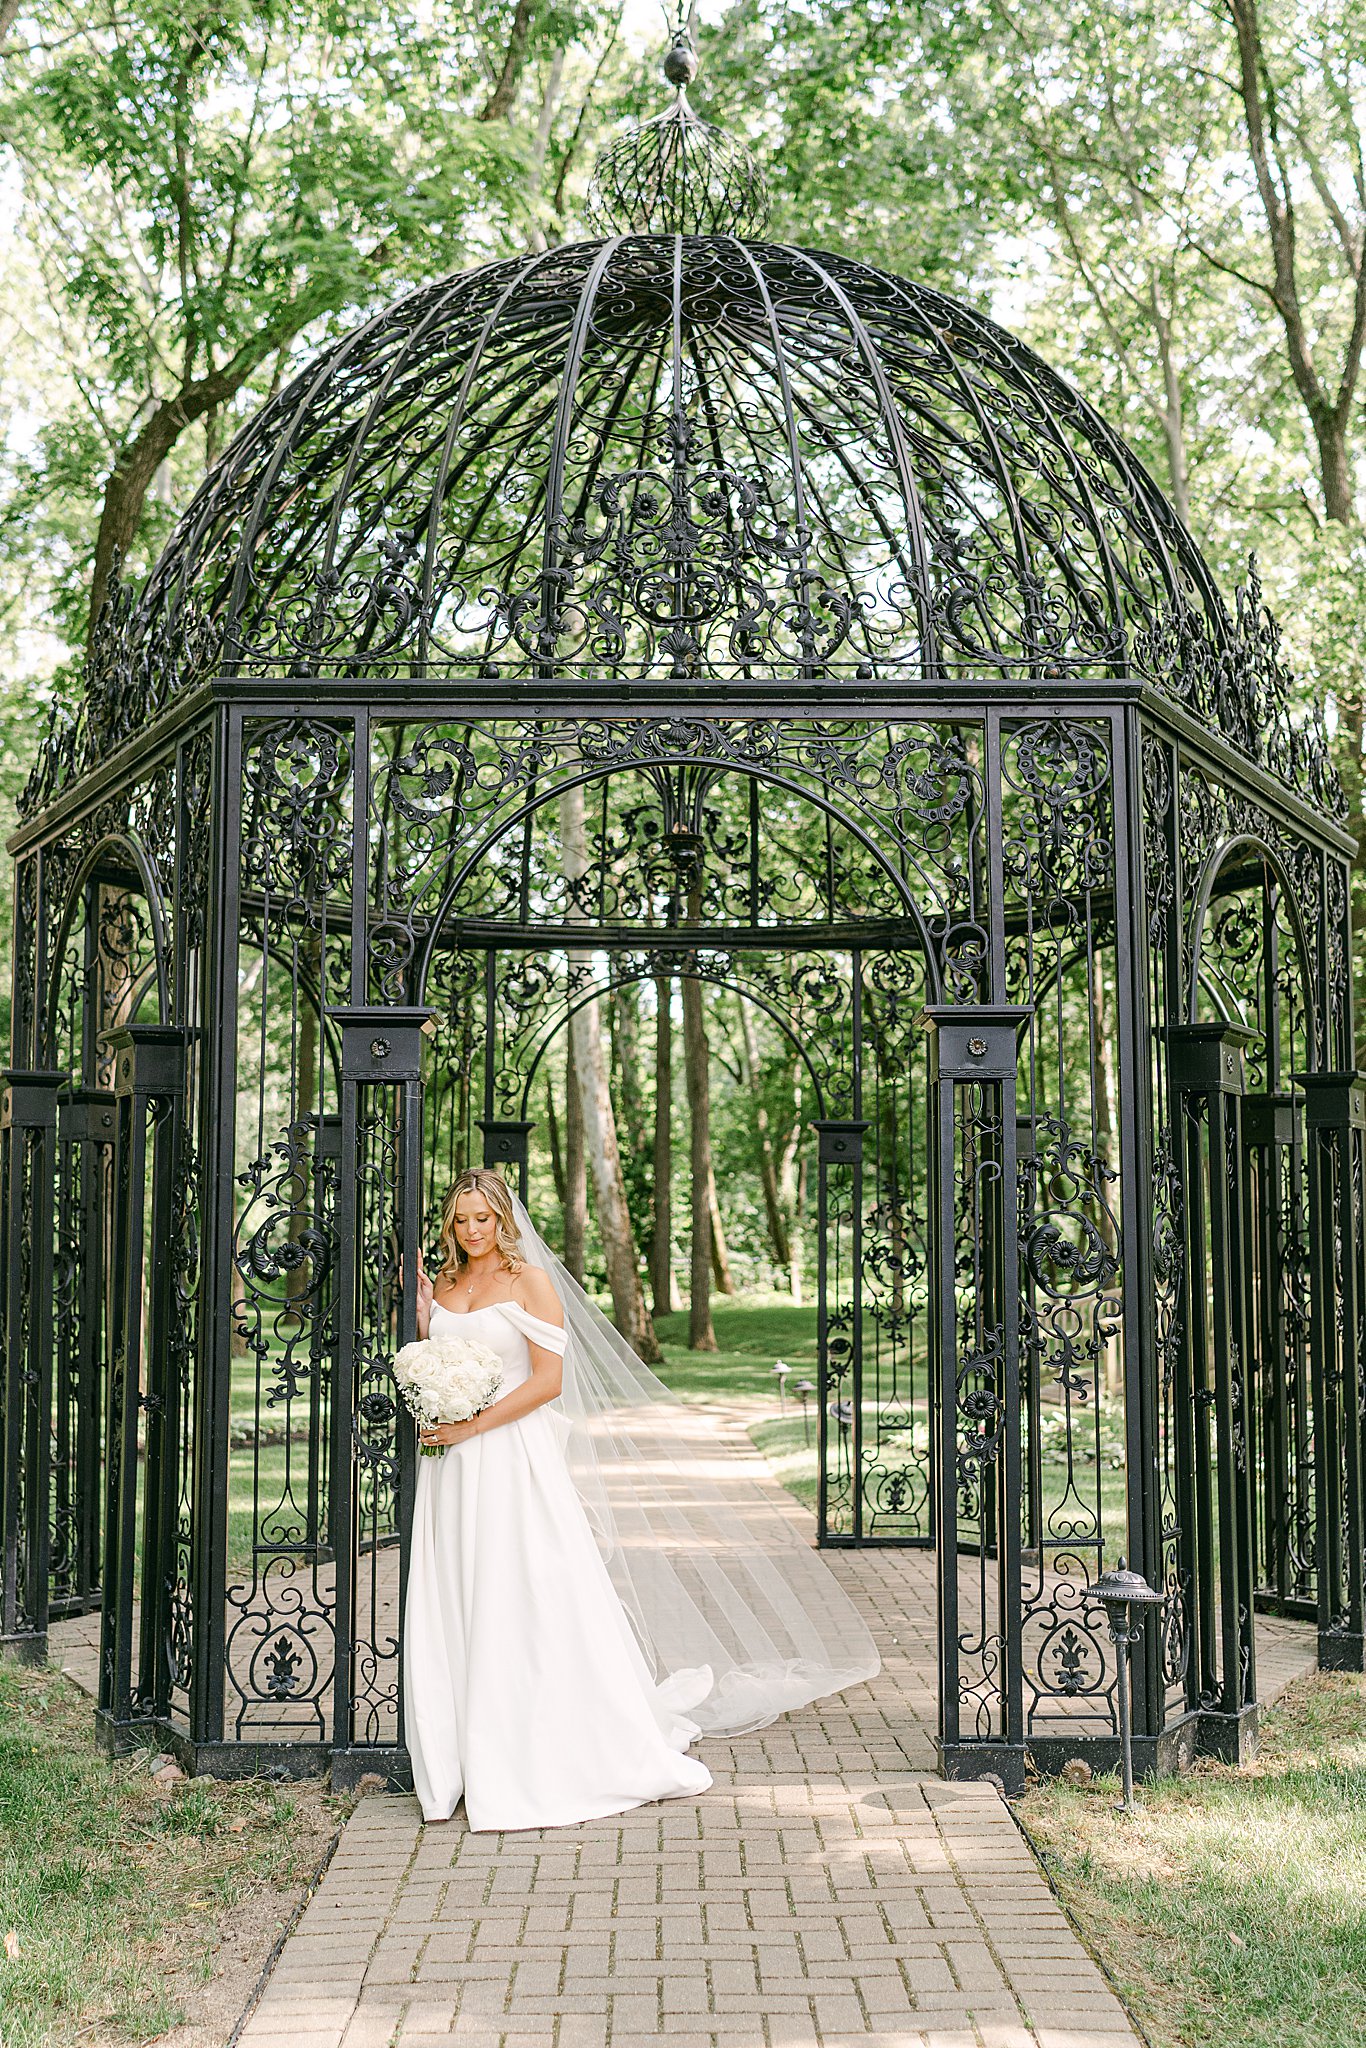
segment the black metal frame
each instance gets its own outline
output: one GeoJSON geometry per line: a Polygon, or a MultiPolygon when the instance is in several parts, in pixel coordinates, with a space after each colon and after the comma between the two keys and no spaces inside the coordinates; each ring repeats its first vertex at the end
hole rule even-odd
{"type": "Polygon", "coordinates": [[[427,289],[336,347],[253,420],[208,480],[140,599],[114,584],[78,717],[45,747],[18,833],[13,1115],[4,1122],[5,1638],[38,1654],[50,1613],[102,1605],[101,1725],[114,1745],[147,1728],[203,1769],[404,1773],[399,1625],[414,1451],[387,1369],[413,1318],[412,1268],[436,1169],[481,1155],[526,1175],[532,1075],[577,1007],[627,980],[702,977],[759,1002],[802,1047],[818,1108],[821,1540],[937,1547],[943,1767],[1020,1784],[1026,1764],[1117,1756],[1116,1653],[1089,1587],[1121,1553],[1165,1592],[1134,1668],[1135,1761],[1142,1772],[1202,1748],[1240,1755],[1255,1732],[1254,1609],[1315,1607],[1323,1661],[1361,1668],[1363,1097],[1352,1067],[1346,833],[1321,728],[1296,723],[1275,629],[1253,583],[1229,612],[1192,543],[1128,451],[1041,362],[970,310],[842,259],[716,237],[642,235],[556,250],[427,289]],[[98,1386],[108,1409],[103,1445],[70,1434],[98,1386]],[[90,1538],[101,1455],[108,1534],[90,1538]]]}

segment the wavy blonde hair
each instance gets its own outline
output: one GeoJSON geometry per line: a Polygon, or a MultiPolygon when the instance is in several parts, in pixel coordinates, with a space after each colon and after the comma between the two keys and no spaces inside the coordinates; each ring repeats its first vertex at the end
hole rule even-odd
{"type": "Polygon", "coordinates": [[[502,1175],[493,1168],[472,1168],[462,1173],[453,1184],[443,1206],[439,1239],[443,1261],[437,1278],[451,1278],[468,1260],[456,1237],[456,1203],[465,1194],[480,1194],[487,1200],[497,1219],[495,1243],[503,1262],[512,1273],[517,1274],[525,1263],[514,1213],[512,1195],[502,1175]]]}

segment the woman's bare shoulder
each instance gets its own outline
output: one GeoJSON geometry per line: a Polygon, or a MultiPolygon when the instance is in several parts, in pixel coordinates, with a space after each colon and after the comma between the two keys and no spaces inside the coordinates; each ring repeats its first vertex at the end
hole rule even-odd
{"type": "Polygon", "coordinates": [[[513,1284],[514,1299],[529,1312],[545,1322],[558,1326],[563,1326],[563,1308],[549,1274],[540,1268],[525,1265],[515,1277],[513,1284]]]}

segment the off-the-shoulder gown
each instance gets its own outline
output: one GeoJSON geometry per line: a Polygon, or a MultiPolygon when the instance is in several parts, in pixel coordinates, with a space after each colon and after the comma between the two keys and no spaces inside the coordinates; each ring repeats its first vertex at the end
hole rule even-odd
{"type": "MultiPolygon", "coordinates": [[[[674,1673],[673,1682],[657,1687],[614,1587],[563,1454],[570,1424],[553,1402],[419,1460],[404,1634],[407,1737],[418,1798],[426,1820],[450,1818],[462,1796],[471,1830],[506,1830],[565,1825],[620,1812],[654,1799],[701,1793],[711,1782],[710,1772],[686,1751],[700,1730],[685,1712],[710,1688],[711,1671],[674,1673]]],[[[531,1374],[528,1340],[562,1355],[566,1335],[512,1301],[458,1314],[432,1304],[430,1333],[434,1338],[468,1335],[499,1353],[505,1393],[531,1374]]]]}

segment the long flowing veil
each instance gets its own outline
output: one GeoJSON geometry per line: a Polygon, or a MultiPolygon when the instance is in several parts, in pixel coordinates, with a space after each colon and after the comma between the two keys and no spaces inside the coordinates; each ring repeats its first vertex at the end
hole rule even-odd
{"type": "Polygon", "coordinates": [[[711,1687],[697,1700],[695,1684],[687,1684],[687,1713],[706,1734],[735,1734],[763,1726],[784,1712],[873,1676],[881,1661],[863,1621],[801,1526],[798,1509],[788,1509],[638,1357],[541,1238],[523,1204],[513,1198],[525,1258],[549,1274],[563,1306],[567,1336],[560,1410],[569,1424],[565,1455],[612,1579],[658,1684],[710,1670],[711,1687]]]}

